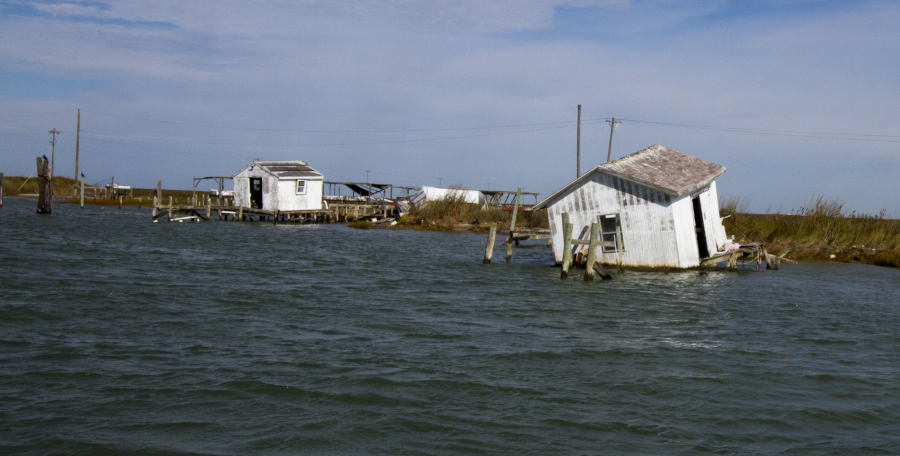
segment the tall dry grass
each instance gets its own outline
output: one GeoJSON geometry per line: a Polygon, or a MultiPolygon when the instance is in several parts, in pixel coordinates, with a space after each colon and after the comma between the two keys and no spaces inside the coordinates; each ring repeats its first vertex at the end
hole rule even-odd
{"type": "MultiPolygon", "coordinates": [[[[416,225],[446,229],[466,228],[471,229],[486,229],[491,225],[497,225],[501,227],[508,227],[512,216],[512,211],[504,211],[492,209],[484,209],[481,204],[467,203],[461,194],[452,194],[441,200],[423,202],[412,208],[405,221],[406,225],[416,225]]],[[[517,217],[516,228],[549,228],[546,211],[532,212],[519,210],[517,217]]],[[[466,190],[465,188],[454,186],[459,190],[466,190]]]]}
{"type": "Polygon", "coordinates": [[[887,264],[900,262],[900,220],[888,219],[884,210],[876,214],[845,214],[843,207],[838,201],[828,199],[821,195],[815,195],[805,205],[786,214],[747,214],[748,203],[742,198],[730,198],[719,203],[722,216],[731,215],[723,221],[728,234],[734,234],[736,239],[765,242],[771,251],[778,249],[792,249],[792,257],[814,259],[829,259],[832,254],[839,260],[875,262],[875,257],[879,255],[879,262],[887,264]]]}

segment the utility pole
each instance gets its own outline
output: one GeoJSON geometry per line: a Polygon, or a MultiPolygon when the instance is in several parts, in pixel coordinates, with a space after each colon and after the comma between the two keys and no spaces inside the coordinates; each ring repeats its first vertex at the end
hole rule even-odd
{"type": "Polygon", "coordinates": [[[578,114],[577,115],[577,141],[576,145],[577,159],[577,166],[576,170],[577,170],[576,178],[580,177],[581,173],[580,172],[580,135],[581,113],[581,106],[579,103],[577,110],[578,114]]]}
{"type": "Polygon", "coordinates": [[[613,135],[613,132],[616,127],[616,124],[619,124],[623,122],[621,121],[616,121],[614,117],[610,120],[606,120],[606,122],[610,123],[610,135],[609,146],[608,150],[607,163],[610,161],[611,155],[611,147],[613,135]]]}
{"type": "Polygon", "coordinates": [[[76,140],[75,149],[75,174],[74,176],[77,181],[79,172],[78,165],[79,167],[79,149],[80,127],[80,109],[78,109],[77,112],[76,140]]]}
{"type": "Polygon", "coordinates": [[[55,142],[55,138],[56,134],[62,133],[53,128],[53,130],[47,132],[52,135],[52,139],[50,143],[51,144],[51,148],[50,171],[50,180],[52,180],[53,173],[54,167],[54,162],[55,142]]]}

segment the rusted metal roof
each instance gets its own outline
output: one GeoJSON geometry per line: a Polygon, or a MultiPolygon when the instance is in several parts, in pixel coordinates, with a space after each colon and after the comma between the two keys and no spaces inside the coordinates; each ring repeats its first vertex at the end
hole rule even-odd
{"type": "Polygon", "coordinates": [[[719,165],[669,149],[659,145],[655,145],[611,162],[599,165],[608,173],[623,178],[657,189],[672,196],[680,196],[706,185],[720,175],[725,172],[725,168],[719,165]]]}
{"type": "Polygon", "coordinates": [[[706,186],[725,171],[724,167],[657,145],[647,148],[611,162],[599,165],[584,174],[536,205],[533,210],[542,209],[558,197],[587,179],[596,172],[605,173],[655,189],[671,196],[680,196],[706,186]]]}
{"type": "Polygon", "coordinates": [[[279,178],[288,178],[301,177],[310,178],[323,177],[323,175],[312,168],[302,161],[255,161],[251,164],[259,166],[279,178]]]}

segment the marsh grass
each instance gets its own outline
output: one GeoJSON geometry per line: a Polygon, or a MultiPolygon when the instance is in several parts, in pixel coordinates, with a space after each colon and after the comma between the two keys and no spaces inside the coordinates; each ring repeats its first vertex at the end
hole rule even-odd
{"type": "Polygon", "coordinates": [[[734,234],[737,240],[743,238],[748,241],[760,240],[766,243],[770,252],[791,249],[790,258],[813,259],[830,259],[833,254],[836,260],[865,262],[893,266],[900,265],[900,220],[888,219],[884,210],[877,214],[844,214],[843,206],[838,202],[820,195],[812,197],[807,204],[786,214],[747,214],[748,202],[740,198],[731,198],[719,203],[722,216],[731,215],[723,221],[728,234],[734,234]]]}
{"type": "MultiPolygon", "coordinates": [[[[481,204],[467,203],[462,195],[450,195],[444,199],[421,203],[412,209],[405,223],[407,225],[433,227],[440,229],[466,229],[485,230],[491,225],[496,225],[508,227],[512,216],[512,211],[505,211],[490,209],[485,210],[481,204]]],[[[548,222],[545,211],[532,212],[519,210],[517,217],[516,228],[548,228],[548,222]]],[[[455,186],[456,189],[465,190],[465,188],[455,186]]]]}

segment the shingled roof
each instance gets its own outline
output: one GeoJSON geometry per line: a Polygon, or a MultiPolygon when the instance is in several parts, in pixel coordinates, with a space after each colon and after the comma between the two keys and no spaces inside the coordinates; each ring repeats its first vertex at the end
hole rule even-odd
{"type": "Polygon", "coordinates": [[[534,207],[534,211],[545,207],[549,202],[586,179],[595,172],[601,172],[658,190],[671,196],[680,196],[707,185],[726,171],[724,167],[657,145],[647,148],[611,162],[599,165],[553,194],[534,207]]]}
{"type": "Polygon", "coordinates": [[[726,171],[724,167],[667,148],[659,145],[655,145],[611,162],[598,165],[608,173],[631,181],[657,189],[672,196],[680,196],[706,185],[726,171]]]}
{"type": "Polygon", "coordinates": [[[310,178],[323,177],[323,175],[312,168],[302,161],[254,161],[250,166],[259,166],[278,178],[293,178],[297,177],[310,178]]]}

